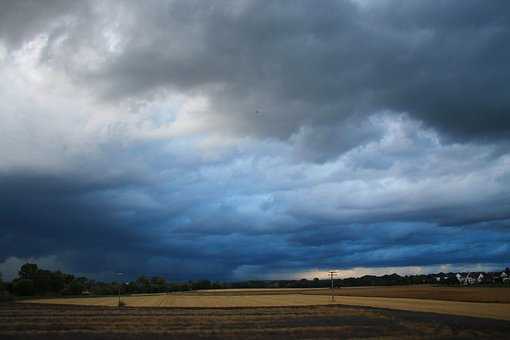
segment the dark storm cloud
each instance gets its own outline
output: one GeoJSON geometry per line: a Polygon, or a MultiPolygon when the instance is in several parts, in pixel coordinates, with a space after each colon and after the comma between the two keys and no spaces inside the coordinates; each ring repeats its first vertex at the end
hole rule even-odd
{"type": "Polygon", "coordinates": [[[133,208],[133,214],[125,214],[130,207],[123,202],[123,207],[100,194],[132,184],[124,179],[100,183],[71,178],[29,175],[0,177],[1,198],[0,205],[0,223],[2,230],[0,237],[0,263],[11,256],[22,258],[40,258],[55,255],[66,270],[97,275],[121,270],[131,277],[144,274],[163,275],[182,280],[192,278],[226,279],[232,276],[232,271],[241,264],[255,263],[262,265],[273,262],[275,257],[285,258],[285,251],[263,247],[258,243],[265,240],[265,244],[281,243],[268,236],[252,237],[235,234],[219,236],[192,233],[188,230],[161,233],[157,228],[162,219],[172,219],[173,214],[166,211],[152,212],[133,208]],[[207,269],[202,265],[209,258],[207,269]]]}
{"type": "MultiPolygon", "coordinates": [[[[2,230],[0,237],[0,263],[11,256],[22,258],[42,258],[55,255],[65,270],[96,275],[110,275],[116,271],[123,271],[130,277],[147,273],[181,275],[179,279],[185,279],[190,269],[184,263],[198,267],[198,262],[203,259],[204,254],[197,253],[197,244],[187,244],[185,237],[165,245],[158,242],[158,235],[151,231],[151,223],[154,223],[154,214],[146,210],[142,211],[123,202],[116,202],[108,193],[126,186],[136,184],[137,180],[121,178],[100,182],[88,179],[79,179],[72,177],[22,174],[1,177],[0,223],[2,230]],[[161,257],[171,263],[173,258],[180,258],[169,268],[159,266],[150,259],[161,257]]],[[[226,276],[229,272],[224,268],[220,273],[206,273],[209,275],[226,276]]]]}
{"type": "Polygon", "coordinates": [[[131,276],[142,274],[166,275],[173,279],[231,279],[263,277],[267,274],[336,268],[489,263],[503,264],[509,257],[510,161],[507,135],[510,131],[509,97],[510,21],[508,1],[288,1],[154,1],[134,2],[0,1],[0,75],[8,80],[0,84],[0,117],[4,131],[0,136],[0,263],[9,258],[57,258],[67,270],[100,276],[120,270],[131,276]]]}
{"type": "MultiPolygon", "coordinates": [[[[193,278],[228,279],[255,278],[278,272],[306,271],[310,268],[350,268],[354,266],[399,266],[443,264],[446,258],[449,264],[486,262],[493,263],[504,262],[510,253],[507,225],[501,220],[498,228],[487,228],[492,222],[470,229],[464,226],[442,227],[433,224],[415,223],[352,224],[289,226],[285,228],[255,230],[248,226],[253,221],[236,211],[236,204],[225,210],[211,208],[207,197],[195,198],[187,205],[194,209],[141,209],[121,199],[122,195],[104,194],[112,191],[129,191],[124,187],[133,181],[120,180],[103,183],[85,183],[69,178],[53,178],[41,176],[2,177],[0,256],[3,260],[9,256],[26,257],[56,256],[67,270],[95,275],[122,270],[130,277],[143,274],[165,275],[173,279],[183,280],[193,278]]],[[[146,186],[143,191],[156,191],[146,186]]],[[[216,195],[217,200],[224,199],[216,195]]]]}
{"type": "MultiPolygon", "coordinates": [[[[239,169],[238,154],[226,159],[210,165],[168,164],[168,153],[153,146],[129,147],[133,155],[144,151],[147,165],[155,167],[146,174],[156,174],[162,169],[170,168],[174,170],[171,177],[158,177],[156,181],[130,176],[96,179],[93,175],[102,173],[96,168],[88,177],[13,175],[2,177],[1,256],[34,257],[56,256],[73,272],[98,273],[121,270],[131,277],[142,274],[165,275],[173,279],[207,278],[214,279],[232,279],[264,277],[270,273],[306,271],[311,268],[350,268],[354,266],[395,266],[476,263],[502,263],[508,256],[508,225],[502,217],[496,221],[487,220],[492,205],[503,214],[506,208],[486,193],[476,200],[480,210],[469,206],[470,198],[481,191],[475,180],[470,186],[464,201],[462,192],[455,200],[458,210],[452,209],[448,198],[435,198],[432,205],[441,207],[432,211],[427,192],[414,195],[415,202],[407,202],[408,189],[403,188],[401,194],[393,190],[380,194],[373,189],[343,189],[332,184],[332,177],[321,190],[322,198],[298,178],[283,191],[297,200],[287,198],[275,189],[280,183],[278,172],[286,168],[272,167],[272,178],[261,178],[264,172],[249,162],[239,169]],[[460,213],[486,219],[483,224],[466,226],[463,218],[450,227],[437,225],[453,219],[460,213]],[[393,196],[395,207],[383,196],[393,196]],[[232,166],[241,176],[231,176],[232,166]],[[358,207],[354,213],[346,205],[358,207]],[[225,183],[220,178],[226,175],[229,180],[225,183]],[[333,205],[332,214],[328,212],[328,205],[333,205]],[[326,221],[330,224],[320,225],[317,221],[326,221]],[[264,194],[257,193],[262,186],[264,194]],[[420,202],[423,194],[426,201],[420,202]]],[[[132,159],[121,159],[118,154],[110,160],[115,166],[125,170],[132,159]]],[[[446,166],[452,176],[458,166],[451,161],[446,166]]],[[[437,184],[431,183],[429,190],[437,196],[437,184]]],[[[314,172],[314,165],[309,165],[303,172],[314,172]]],[[[411,164],[421,160],[410,159],[411,164]]],[[[319,175],[311,173],[311,179],[319,175]]]]}
{"type": "Polygon", "coordinates": [[[84,179],[55,177],[51,175],[22,174],[0,176],[1,208],[0,221],[3,231],[1,238],[2,243],[0,257],[4,258],[12,254],[23,257],[49,255],[53,249],[62,252],[71,252],[77,249],[87,249],[107,252],[135,242],[134,234],[115,218],[115,212],[112,205],[106,201],[90,200],[89,194],[126,184],[124,180],[107,183],[97,183],[84,179]]]}

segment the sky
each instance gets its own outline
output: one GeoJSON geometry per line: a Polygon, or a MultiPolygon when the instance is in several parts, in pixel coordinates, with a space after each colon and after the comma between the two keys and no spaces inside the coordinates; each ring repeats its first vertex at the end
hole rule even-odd
{"type": "Polygon", "coordinates": [[[505,0],[451,0],[235,1],[132,1],[0,0],[0,270],[6,279],[14,277],[20,264],[30,260],[44,267],[107,280],[117,271],[133,278],[141,274],[166,276],[169,280],[231,280],[326,277],[325,271],[338,270],[343,276],[504,268],[510,261],[510,4],[505,0]]]}

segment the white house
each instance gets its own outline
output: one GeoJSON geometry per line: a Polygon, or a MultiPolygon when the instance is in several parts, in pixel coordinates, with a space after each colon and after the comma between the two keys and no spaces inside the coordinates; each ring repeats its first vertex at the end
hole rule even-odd
{"type": "MultiPolygon", "coordinates": [[[[475,278],[471,276],[471,273],[468,273],[464,278],[459,272],[458,274],[457,272],[456,277],[460,284],[466,285],[470,285],[475,284],[480,281],[475,278]]],[[[482,274],[482,278],[483,280],[483,276],[482,274]]]]}
{"type": "Polygon", "coordinates": [[[469,274],[468,272],[468,275],[467,275],[465,284],[467,285],[471,285],[477,283],[477,282],[476,278],[472,277],[470,272],[469,274]]]}

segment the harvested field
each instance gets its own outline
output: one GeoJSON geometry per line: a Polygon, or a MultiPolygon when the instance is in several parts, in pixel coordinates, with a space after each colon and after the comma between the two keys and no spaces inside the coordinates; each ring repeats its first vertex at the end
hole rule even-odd
{"type": "Polygon", "coordinates": [[[0,304],[0,339],[69,339],[77,340],[94,339],[181,339],[215,338],[220,339],[288,338],[293,337],[301,339],[350,338],[442,338],[457,339],[476,338],[505,339],[510,332],[510,322],[504,321],[401,311],[397,311],[335,305],[323,306],[225,309],[155,308],[118,308],[91,306],[28,304],[0,304]]]}
{"type": "MultiPolygon", "coordinates": [[[[333,293],[337,296],[387,297],[392,298],[427,299],[449,301],[510,303],[510,287],[452,287],[425,285],[414,285],[412,286],[382,286],[360,287],[350,287],[335,289],[333,293]]],[[[260,295],[264,294],[271,295],[287,294],[291,293],[304,294],[331,295],[331,290],[322,288],[316,289],[293,289],[282,288],[278,289],[234,289],[212,290],[205,290],[193,292],[187,294],[214,295],[260,295]]]]}
{"type": "MultiPolygon", "coordinates": [[[[405,291],[410,295],[410,291],[378,287],[380,288],[354,289],[340,289],[336,291],[335,301],[333,303],[327,294],[329,290],[305,290],[272,292],[267,290],[238,292],[219,291],[215,293],[211,291],[203,292],[126,296],[121,299],[127,306],[132,307],[217,308],[250,307],[305,306],[338,304],[343,305],[372,307],[445,314],[488,318],[504,320],[510,320],[510,303],[488,302],[475,302],[436,300],[436,299],[365,296],[363,294],[372,292],[384,295],[386,290],[388,295],[398,295],[405,291]],[[351,294],[357,290],[361,296],[340,296],[344,291],[351,294]]],[[[101,306],[117,306],[117,297],[98,297],[94,298],[42,299],[25,302],[33,302],[51,304],[86,305],[101,306]]],[[[482,292],[470,291],[474,294],[478,292],[479,296],[473,295],[472,300],[477,301],[488,299],[482,292]]],[[[428,287],[430,297],[435,295],[434,287],[428,287]]],[[[452,290],[448,296],[450,299],[454,299],[456,290],[452,290]]],[[[510,290],[502,289],[499,294],[510,292],[510,290]]],[[[444,294],[440,289],[438,295],[444,294]]]]}
{"type": "MultiPolygon", "coordinates": [[[[329,304],[331,299],[325,295],[316,295],[296,294],[288,293],[275,295],[269,294],[216,295],[212,294],[205,295],[199,294],[163,294],[139,296],[131,296],[123,297],[121,300],[131,307],[192,307],[205,308],[218,307],[222,308],[241,307],[263,307],[286,306],[303,306],[329,304]]],[[[43,299],[25,302],[31,302],[55,304],[94,305],[99,306],[116,306],[118,301],[116,297],[100,297],[96,298],[77,298],[55,299],[43,299]]]]}
{"type": "MultiPolygon", "coordinates": [[[[422,285],[405,286],[373,287],[341,288],[335,290],[335,295],[350,296],[380,297],[399,298],[426,299],[450,301],[477,302],[487,302],[510,303],[510,287],[449,287],[422,285]]],[[[306,293],[312,294],[325,292],[316,292],[312,290],[306,293]]]]}

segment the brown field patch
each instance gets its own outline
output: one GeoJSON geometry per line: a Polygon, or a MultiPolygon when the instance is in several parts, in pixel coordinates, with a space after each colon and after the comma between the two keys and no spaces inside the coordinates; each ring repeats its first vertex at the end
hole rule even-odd
{"type": "MultiPolygon", "coordinates": [[[[414,286],[400,286],[378,287],[367,287],[343,288],[335,289],[335,295],[350,296],[379,297],[425,299],[451,301],[476,302],[487,302],[510,303],[510,287],[449,287],[425,285],[416,285],[414,286]]],[[[328,292],[323,291],[310,290],[306,294],[328,294],[328,292]]]]}
{"type": "Polygon", "coordinates": [[[510,322],[504,321],[401,311],[385,310],[335,305],[262,308],[201,309],[179,308],[118,308],[95,306],[28,304],[0,304],[0,339],[64,339],[71,338],[75,340],[96,339],[156,339],[177,338],[196,339],[205,337],[218,339],[287,338],[293,337],[301,339],[358,338],[460,338],[482,338],[505,339],[510,331],[510,322]]]}

